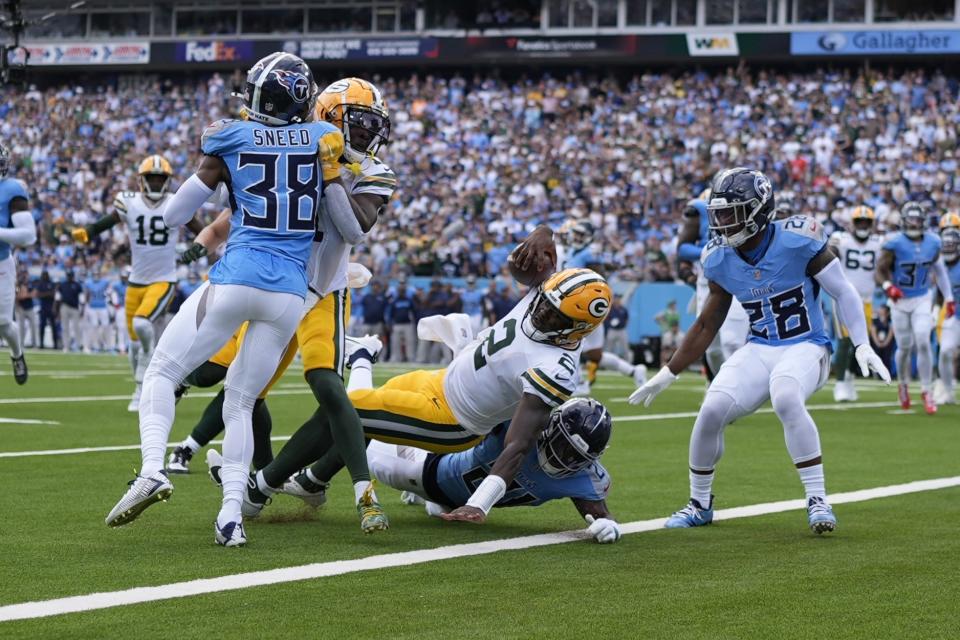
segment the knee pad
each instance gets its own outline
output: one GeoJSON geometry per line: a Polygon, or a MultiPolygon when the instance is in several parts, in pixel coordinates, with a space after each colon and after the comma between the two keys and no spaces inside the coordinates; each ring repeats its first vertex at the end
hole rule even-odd
{"type": "Polygon", "coordinates": [[[251,414],[251,421],[253,408],[258,398],[254,395],[248,394],[238,389],[234,388],[225,387],[224,406],[223,412],[226,420],[226,415],[237,411],[251,414]]]}
{"type": "Polygon", "coordinates": [[[148,318],[135,316],[132,321],[134,331],[142,345],[148,350],[152,347],[155,331],[152,323],[148,318]]]}
{"type": "Polygon", "coordinates": [[[896,334],[897,345],[900,350],[907,351],[913,350],[914,342],[914,336],[912,331],[908,331],[901,334],[896,334]]]}
{"type": "Polygon", "coordinates": [[[171,357],[165,353],[157,351],[153,355],[149,364],[146,375],[159,375],[172,381],[175,385],[180,383],[185,380],[189,372],[184,369],[176,359],[171,357]]]}
{"type": "Polygon", "coordinates": [[[707,393],[702,404],[695,423],[695,428],[700,424],[700,428],[715,429],[724,427],[730,422],[737,406],[736,400],[728,392],[711,388],[707,393]]]}
{"type": "Polygon", "coordinates": [[[771,404],[776,415],[784,422],[799,412],[804,411],[804,396],[802,388],[798,381],[789,377],[778,377],[771,381],[770,389],[771,404]]]}

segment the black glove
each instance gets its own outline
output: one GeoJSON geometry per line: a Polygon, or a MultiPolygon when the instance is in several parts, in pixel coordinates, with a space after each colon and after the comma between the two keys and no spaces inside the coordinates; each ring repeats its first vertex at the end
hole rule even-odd
{"type": "Polygon", "coordinates": [[[179,264],[188,264],[208,255],[208,253],[206,248],[201,244],[194,242],[181,256],[179,260],[179,264]]]}

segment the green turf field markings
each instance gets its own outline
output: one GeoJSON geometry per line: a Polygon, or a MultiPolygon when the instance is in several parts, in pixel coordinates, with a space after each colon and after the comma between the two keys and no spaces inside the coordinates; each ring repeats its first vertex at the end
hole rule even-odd
{"type": "MultiPolygon", "coordinates": [[[[21,398],[0,399],[0,404],[54,403],[87,402],[112,401],[119,400],[129,402],[130,398],[129,394],[123,395],[85,396],[68,396],[21,398]]],[[[271,396],[294,395],[312,395],[311,389],[304,384],[299,390],[271,390],[271,396]]],[[[216,396],[217,392],[197,391],[191,390],[183,399],[187,400],[194,398],[211,398],[216,396]]]]}
{"type": "MultiPolygon", "coordinates": [[[[23,451],[7,452],[0,452],[0,458],[8,458],[61,455],[136,450],[140,450],[140,445],[117,445],[115,446],[109,446],[78,448],[46,450],[23,451]]],[[[284,435],[282,436],[273,436],[269,439],[275,442],[286,441],[292,436],[284,435]]],[[[222,444],[223,440],[213,440],[208,443],[210,445],[218,445],[222,444]]],[[[178,446],[179,442],[168,444],[167,448],[171,449],[178,446]]]]}
{"type": "Polygon", "coordinates": [[[58,425],[62,423],[55,421],[28,419],[0,418],[0,424],[12,424],[35,425],[58,425]]]}
{"type": "MultiPolygon", "coordinates": [[[[899,406],[898,402],[864,402],[858,403],[816,404],[806,406],[808,411],[844,411],[854,409],[862,409],[881,408],[899,406]]],[[[695,418],[699,412],[678,412],[673,413],[620,416],[614,416],[613,421],[646,421],[688,418],[695,418]]],[[[775,411],[770,407],[755,410],[754,414],[771,414],[775,411]]],[[[609,400],[606,402],[626,402],[626,398],[622,399],[609,400]]]]}
{"type": "MultiPolygon", "coordinates": [[[[365,558],[317,563],[146,587],[0,606],[0,622],[38,618],[227,591],[328,577],[371,570],[408,566],[416,564],[568,543],[588,539],[584,529],[555,533],[534,535],[371,556],[365,558]]],[[[830,501],[833,505],[851,503],[960,486],[960,476],[956,476],[833,494],[830,501]]],[[[737,519],[805,509],[805,500],[796,499],[730,508],[716,511],[714,521],[737,519]]],[[[623,535],[662,530],[665,518],[621,524],[623,535]]],[[[240,551],[225,551],[225,553],[257,553],[253,548],[240,551]]],[[[663,535],[690,535],[682,531],[672,531],[663,535]]]]}

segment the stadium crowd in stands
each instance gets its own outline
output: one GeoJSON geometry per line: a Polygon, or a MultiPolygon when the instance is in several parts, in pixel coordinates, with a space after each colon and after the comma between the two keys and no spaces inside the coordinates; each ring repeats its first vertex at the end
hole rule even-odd
{"type": "MultiPolygon", "coordinates": [[[[618,280],[672,282],[678,212],[720,168],[744,163],[762,170],[774,181],[779,201],[793,212],[815,215],[829,227],[841,220],[845,209],[864,202],[874,208],[881,220],[908,199],[926,200],[931,217],[960,204],[957,188],[958,79],[927,70],[782,72],[729,69],[710,73],[649,73],[628,78],[596,77],[585,71],[507,80],[486,76],[431,76],[373,77],[387,97],[392,120],[391,144],[380,154],[398,175],[400,186],[387,214],[353,259],[365,263],[383,284],[392,283],[386,304],[365,323],[399,322],[407,307],[397,303],[399,276],[491,277],[494,289],[506,282],[506,259],[515,242],[540,222],[558,227],[569,218],[590,220],[597,230],[595,249],[618,280]]],[[[211,121],[235,115],[236,103],[229,95],[242,78],[239,73],[188,80],[163,79],[130,86],[105,76],[103,84],[63,85],[0,93],[0,137],[13,153],[11,175],[27,182],[39,230],[40,242],[17,255],[25,280],[39,284],[43,271],[57,284],[71,276],[82,283],[102,272],[116,281],[128,259],[126,231],[120,225],[87,246],[75,245],[68,230],[105,214],[116,192],[135,188],[135,166],[148,152],[165,154],[181,179],[193,170],[200,131],[211,121]]],[[[473,298],[438,282],[439,290],[412,294],[413,314],[456,307],[473,298]]],[[[183,294],[189,294],[206,271],[206,263],[181,268],[183,294]]],[[[489,293],[468,312],[496,315],[498,294],[489,293]]],[[[45,308],[49,295],[37,293],[37,309],[45,308]]]]}

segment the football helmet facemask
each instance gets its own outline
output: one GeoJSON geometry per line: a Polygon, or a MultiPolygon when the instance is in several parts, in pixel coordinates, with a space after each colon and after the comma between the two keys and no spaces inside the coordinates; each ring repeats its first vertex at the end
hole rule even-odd
{"type": "Polygon", "coordinates": [[[908,202],[901,208],[901,221],[903,232],[909,237],[915,239],[919,238],[923,235],[926,224],[926,214],[923,208],[919,203],[913,202],[908,202]]]}
{"type": "Polygon", "coordinates": [[[710,229],[719,235],[728,247],[739,247],[749,239],[762,231],[768,224],[775,208],[775,202],[773,188],[768,178],[762,172],[741,167],[725,170],[717,175],[711,187],[711,198],[707,207],[710,218],[710,229]]]}
{"type": "Polygon", "coordinates": [[[141,193],[147,198],[154,201],[158,201],[163,198],[168,189],[173,172],[170,164],[164,157],[157,154],[153,154],[144,159],[138,167],[138,182],[141,193]]]}
{"type": "Polygon", "coordinates": [[[948,227],[941,232],[941,238],[942,242],[941,249],[941,254],[945,261],[952,263],[960,257],[960,228],[948,227]]]}
{"type": "Polygon", "coordinates": [[[527,336],[533,340],[566,348],[575,348],[582,338],[589,334],[603,322],[609,312],[612,296],[610,288],[604,278],[590,269],[577,268],[562,271],[553,275],[544,282],[528,308],[521,325],[527,336]]]}
{"type": "Polygon", "coordinates": [[[277,52],[260,59],[248,72],[243,93],[238,95],[245,101],[240,118],[272,126],[282,126],[309,121],[312,116],[316,97],[315,85],[310,67],[300,58],[292,54],[281,52],[277,52]]]}
{"type": "Polygon", "coordinates": [[[608,446],[612,430],[612,419],[606,408],[599,402],[591,398],[572,398],[552,411],[547,425],[539,435],[537,445],[537,456],[539,465],[546,474],[554,478],[570,477],[598,460],[608,446]]]}
{"type": "Polygon", "coordinates": [[[853,235],[860,240],[867,240],[873,232],[876,220],[876,215],[873,209],[865,205],[861,205],[854,208],[851,213],[851,223],[853,231],[853,235]]]}
{"type": "Polygon", "coordinates": [[[10,153],[8,149],[0,142],[0,179],[6,176],[8,172],[10,159],[10,153]]]}
{"type": "Polygon", "coordinates": [[[589,221],[579,220],[571,223],[567,230],[565,241],[571,248],[578,251],[590,245],[593,241],[595,234],[595,228],[589,221]]]}
{"type": "Polygon", "coordinates": [[[316,104],[316,120],[329,122],[342,131],[345,140],[344,157],[351,162],[360,162],[367,156],[376,154],[384,144],[389,142],[391,123],[386,102],[378,88],[368,81],[352,77],[339,80],[329,85],[319,94],[316,104]]]}

